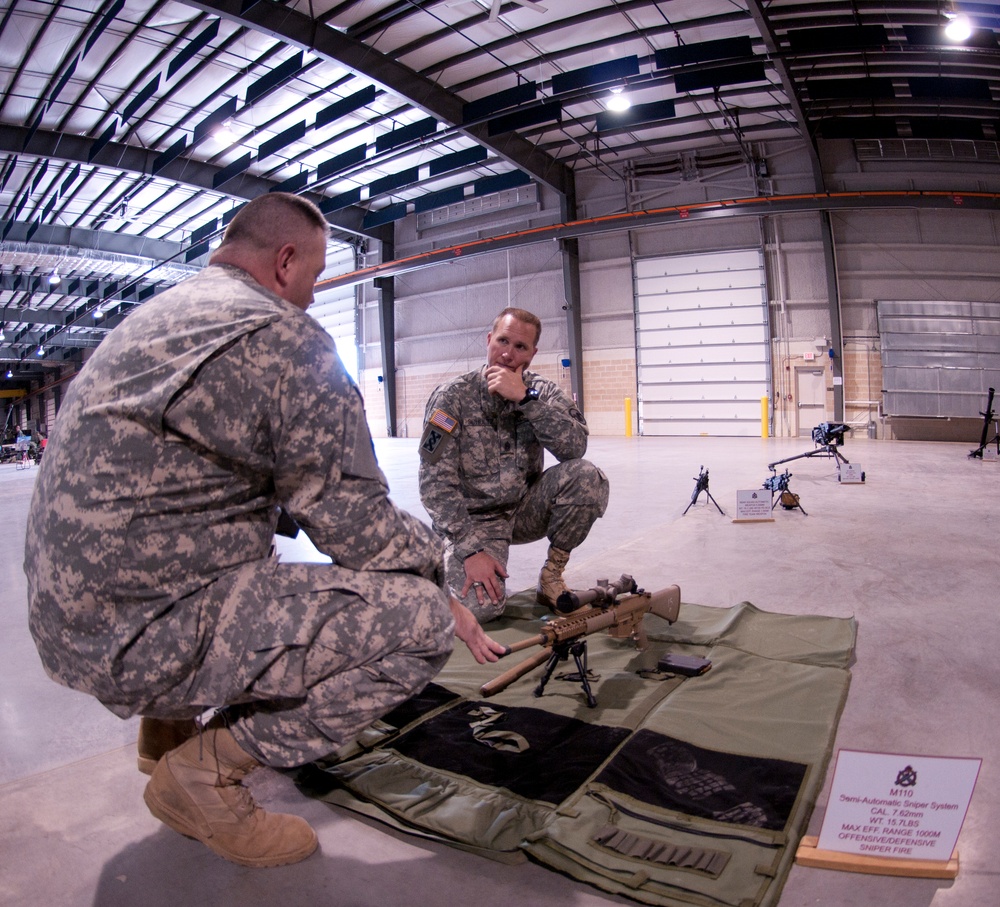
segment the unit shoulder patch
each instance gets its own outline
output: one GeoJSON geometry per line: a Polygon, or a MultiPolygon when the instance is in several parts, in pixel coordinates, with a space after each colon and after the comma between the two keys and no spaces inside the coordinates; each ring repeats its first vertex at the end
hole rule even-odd
{"type": "Polygon", "coordinates": [[[459,421],[440,409],[434,409],[426,423],[420,440],[419,451],[422,460],[429,463],[434,463],[439,459],[459,421]]]}

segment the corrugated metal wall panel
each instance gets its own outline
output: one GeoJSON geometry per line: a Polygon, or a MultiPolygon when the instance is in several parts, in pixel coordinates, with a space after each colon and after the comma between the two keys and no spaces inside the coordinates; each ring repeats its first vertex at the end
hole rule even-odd
{"type": "Polygon", "coordinates": [[[1000,385],[1000,306],[979,302],[939,301],[877,301],[882,358],[885,412],[890,416],[978,418],[988,389],[1000,385]]]}

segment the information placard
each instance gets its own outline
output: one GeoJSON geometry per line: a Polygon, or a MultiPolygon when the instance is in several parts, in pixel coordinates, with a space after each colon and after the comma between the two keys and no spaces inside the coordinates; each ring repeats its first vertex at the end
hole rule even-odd
{"type": "Polygon", "coordinates": [[[981,759],[888,754],[841,750],[838,754],[830,798],[818,843],[819,849],[881,858],[946,861],[951,858],[964,820],[981,765],[981,759]]]}
{"type": "Polygon", "coordinates": [[[860,484],[865,482],[865,474],[859,464],[855,463],[845,463],[840,466],[839,480],[843,484],[860,484]]]}
{"type": "Polygon", "coordinates": [[[744,520],[749,521],[773,521],[771,509],[771,496],[766,490],[758,489],[751,490],[737,490],[736,521],[744,520]]]}

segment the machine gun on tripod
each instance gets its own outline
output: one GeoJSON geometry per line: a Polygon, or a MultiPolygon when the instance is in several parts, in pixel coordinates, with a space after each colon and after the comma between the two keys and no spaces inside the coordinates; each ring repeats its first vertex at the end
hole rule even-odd
{"type": "Polygon", "coordinates": [[[992,409],[995,391],[991,386],[988,390],[988,397],[985,412],[980,413],[984,418],[983,425],[979,447],[969,453],[970,457],[983,458],[985,449],[995,443],[997,448],[997,453],[1000,457],[1000,434],[997,429],[997,415],[992,409]],[[989,430],[992,422],[994,434],[993,438],[989,440],[989,430]]]}
{"type": "Polygon", "coordinates": [[[689,504],[685,509],[682,515],[685,515],[688,511],[696,502],[702,491],[704,491],[709,501],[716,506],[721,515],[725,515],[723,511],[709,491],[709,471],[701,465],[699,474],[695,479],[696,485],[689,504]]]}
{"type": "Polygon", "coordinates": [[[587,635],[606,628],[612,638],[633,638],[638,649],[645,649],[648,644],[642,623],[645,614],[650,612],[672,623],[677,620],[680,604],[680,588],[675,584],[654,594],[638,589],[632,576],[624,574],[614,583],[599,579],[595,587],[581,592],[567,591],[558,596],[556,608],[563,616],[549,620],[537,635],[509,646],[504,655],[538,646],[540,651],[482,686],[480,692],[485,698],[499,693],[516,680],[545,663],[545,671],[534,692],[539,698],[557,665],[572,656],[578,673],[571,678],[579,680],[590,708],[596,706],[587,671],[587,635]]]}
{"type": "Polygon", "coordinates": [[[773,471],[776,466],[798,459],[820,456],[833,457],[837,462],[838,476],[841,463],[847,464],[850,462],[838,449],[843,443],[845,433],[852,429],[848,424],[824,422],[814,428],[811,433],[813,441],[818,446],[814,449],[801,454],[779,460],[768,464],[768,468],[773,471]]]}
{"type": "Polygon", "coordinates": [[[785,510],[799,509],[804,515],[808,515],[801,505],[799,496],[789,489],[789,481],[792,475],[787,468],[782,475],[776,474],[765,480],[762,487],[771,491],[771,511],[773,512],[775,505],[775,493],[779,494],[777,501],[785,510]]]}

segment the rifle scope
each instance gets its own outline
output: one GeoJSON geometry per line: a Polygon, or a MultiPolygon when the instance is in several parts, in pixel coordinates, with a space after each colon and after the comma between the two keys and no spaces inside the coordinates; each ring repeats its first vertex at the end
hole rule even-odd
{"type": "Polygon", "coordinates": [[[599,579],[596,586],[584,591],[567,591],[560,594],[556,601],[556,611],[563,614],[568,614],[588,605],[594,605],[600,607],[608,607],[614,604],[619,595],[638,592],[637,586],[632,576],[623,573],[617,582],[610,583],[605,579],[599,579]]]}

